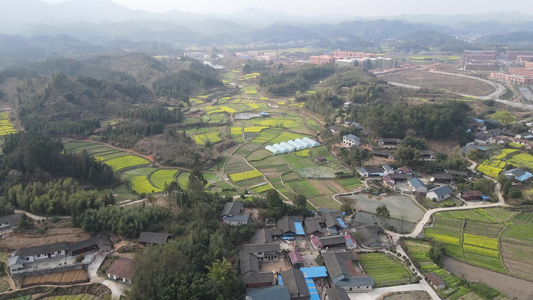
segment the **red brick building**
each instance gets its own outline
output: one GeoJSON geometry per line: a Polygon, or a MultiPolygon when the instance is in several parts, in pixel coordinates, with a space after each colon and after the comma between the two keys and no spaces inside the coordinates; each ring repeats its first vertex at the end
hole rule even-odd
{"type": "Polygon", "coordinates": [[[526,62],[533,62],[533,56],[531,55],[518,55],[516,61],[517,64],[522,64],[526,62]]]}
{"type": "Polygon", "coordinates": [[[533,78],[533,68],[510,68],[509,71],[510,74],[517,75],[521,75],[527,77],[533,78]]]}
{"type": "Polygon", "coordinates": [[[522,75],[516,75],[500,73],[491,73],[491,78],[493,79],[505,81],[523,85],[532,85],[533,83],[533,78],[529,78],[522,75]]]}
{"type": "Polygon", "coordinates": [[[464,63],[472,61],[487,61],[496,60],[497,52],[498,51],[474,51],[464,50],[462,58],[462,63],[464,63]]]}
{"type": "Polygon", "coordinates": [[[533,51],[514,51],[508,50],[506,54],[506,60],[509,61],[516,61],[517,57],[520,56],[533,56],[533,51]]]}
{"type": "Polygon", "coordinates": [[[334,64],[336,59],[331,56],[327,55],[322,55],[320,56],[310,56],[310,63],[313,64],[319,65],[328,64],[334,64]]]}
{"type": "Polygon", "coordinates": [[[333,55],[336,59],[355,58],[371,58],[376,56],[375,54],[362,52],[358,52],[340,51],[334,51],[333,55]]]}

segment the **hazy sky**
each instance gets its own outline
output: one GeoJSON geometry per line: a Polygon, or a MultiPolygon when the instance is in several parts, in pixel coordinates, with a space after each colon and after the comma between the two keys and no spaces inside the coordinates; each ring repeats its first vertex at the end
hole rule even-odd
{"type": "MultiPolygon", "coordinates": [[[[499,0],[338,0],[334,1],[316,0],[110,0],[134,9],[141,9],[154,12],[163,12],[175,9],[188,12],[201,13],[235,13],[251,8],[258,8],[266,10],[281,11],[293,14],[314,15],[339,13],[362,16],[380,16],[406,14],[472,14],[505,11],[518,11],[528,14],[533,14],[533,6],[531,0],[508,0],[503,2],[499,0]]],[[[54,3],[63,2],[67,0],[41,0],[47,2],[54,3]]]]}

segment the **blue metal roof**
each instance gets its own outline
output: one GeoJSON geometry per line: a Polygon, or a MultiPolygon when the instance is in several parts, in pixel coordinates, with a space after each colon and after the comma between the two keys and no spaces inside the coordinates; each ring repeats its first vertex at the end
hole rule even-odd
{"type": "Polygon", "coordinates": [[[310,293],[310,300],[320,300],[320,295],[319,297],[318,292],[313,280],[313,279],[309,279],[311,278],[305,280],[309,291],[310,293]]]}
{"type": "Polygon", "coordinates": [[[343,218],[337,218],[338,221],[341,227],[346,228],[346,226],[342,219],[343,218]]]}
{"type": "Polygon", "coordinates": [[[525,174],[517,178],[515,178],[519,181],[521,181],[521,182],[526,180],[532,177],[533,177],[533,175],[531,173],[527,172],[525,172],[525,174]]]}
{"type": "Polygon", "coordinates": [[[296,233],[298,235],[305,235],[304,228],[303,230],[302,222],[294,222],[296,233]]]}
{"type": "Polygon", "coordinates": [[[319,266],[321,267],[316,267],[300,268],[306,278],[311,278],[327,277],[327,270],[325,266],[319,266]]]}

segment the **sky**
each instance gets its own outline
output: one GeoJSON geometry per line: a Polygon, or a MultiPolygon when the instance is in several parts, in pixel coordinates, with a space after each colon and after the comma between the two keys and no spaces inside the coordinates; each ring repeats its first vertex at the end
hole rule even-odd
{"type": "MultiPolygon", "coordinates": [[[[508,0],[504,2],[500,0],[338,0],[334,1],[314,0],[110,0],[116,3],[135,9],[140,9],[155,12],[164,12],[176,9],[187,12],[198,13],[236,13],[252,8],[257,8],[265,10],[286,12],[291,14],[306,15],[343,14],[362,16],[385,16],[405,14],[437,14],[441,15],[462,14],[478,14],[503,11],[516,11],[533,15],[533,6],[529,0],[508,0]]],[[[41,0],[50,3],[64,2],[69,0],[41,0]]]]}

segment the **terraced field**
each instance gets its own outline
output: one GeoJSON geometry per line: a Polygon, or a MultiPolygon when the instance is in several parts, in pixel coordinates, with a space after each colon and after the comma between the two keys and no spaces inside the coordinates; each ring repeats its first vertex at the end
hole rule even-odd
{"type": "Polygon", "coordinates": [[[9,120],[9,114],[7,113],[0,113],[0,136],[8,135],[9,134],[16,133],[16,131],[13,126],[13,125],[9,120]]]}
{"type": "Polygon", "coordinates": [[[533,267],[533,262],[523,258],[533,256],[533,250],[529,250],[528,245],[533,246],[533,224],[529,223],[530,213],[519,214],[515,211],[501,208],[493,208],[489,209],[481,209],[443,212],[435,214],[435,220],[432,228],[425,228],[425,234],[443,242],[447,248],[448,254],[474,265],[503,273],[508,273],[526,278],[530,278],[532,272],[528,271],[533,267]]]}

